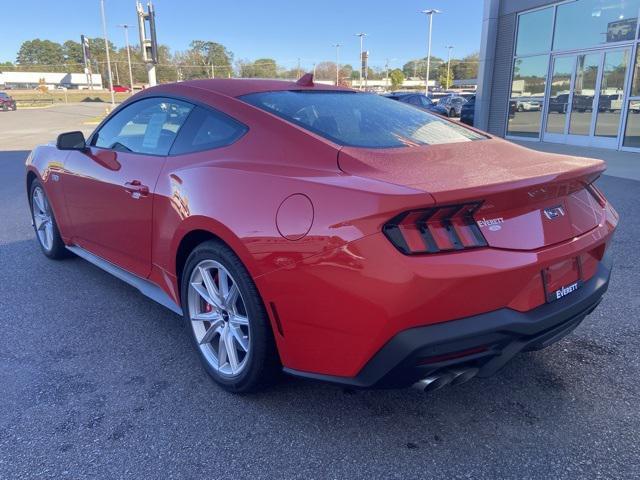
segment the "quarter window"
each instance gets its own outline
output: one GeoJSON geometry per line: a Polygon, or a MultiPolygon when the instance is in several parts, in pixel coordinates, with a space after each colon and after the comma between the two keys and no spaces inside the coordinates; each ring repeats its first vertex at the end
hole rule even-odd
{"type": "Polygon", "coordinates": [[[208,109],[196,106],[181,130],[171,150],[171,155],[176,155],[218,148],[230,145],[236,141],[246,133],[247,127],[235,120],[222,113],[208,109]]]}
{"type": "Polygon", "coordinates": [[[92,144],[97,147],[119,151],[156,155],[167,155],[177,135],[193,108],[191,104],[173,99],[163,98],[147,98],[134,103],[124,108],[107,121],[93,138],[92,144]]]}

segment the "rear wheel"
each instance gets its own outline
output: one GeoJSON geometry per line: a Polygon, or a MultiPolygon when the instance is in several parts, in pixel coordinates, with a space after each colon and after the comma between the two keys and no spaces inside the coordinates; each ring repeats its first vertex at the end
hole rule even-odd
{"type": "Polygon", "coordinates": [[[254,283],[239,259],[226,245],[215,241],[208,241],[197,247],[189,257],[183,274],[181,287],[184,316],[191,328],[192,338],[207,372],[217,383],[227,390],[240,393],[258,390],[274,381],[280,369],[278,356],[268,316],[254,283]]]}
{"type": "Polygon", "coordinates": [[[43,253],[48,257],[54,259],[60,259],[69,256],[69,254],[60,235],[56,221],[50,204],[43,187],[39,180],[34,180],[31,186],[30,193],[30,199],[32,219],[36,237],[43,253]]]}

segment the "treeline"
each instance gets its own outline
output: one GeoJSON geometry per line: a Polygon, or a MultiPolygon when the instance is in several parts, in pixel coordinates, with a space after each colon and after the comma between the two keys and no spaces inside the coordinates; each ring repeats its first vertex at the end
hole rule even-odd
{"type": "MultiPolygon", "coordinates": [[[[220,43],[202,40],[193,40],[186,51],[171,52],[166,45],[159,45],[159,63],[157,67],[157,77],[160,82],[216,77],[273,78],[296,78],[306,71],[315,70],[316,78],[323,80],[334,80],[336,76],[336,62],[325,61],[314,64],[281,65],[273,58],[260,58],[255,60],[235,59],[233,52],[220,43]]],[[[69,40],[59,43],[48,40],[35,39],[23,42],[17,54],[15,63],[8,62],[0,63],[0,70],[68,72],[84,72],[82,47],[79,41],[69,40]]],[[[129,84],[126,47],[116,47],[109,41],[109,49],[115,83],[129,84]]],[[[478,54],[473,54],[461,59],[451,59],[451,79],[477,78],[478,54]]],[[[90,38],[89,43],[93,73],[101,73],[105,79],[107,74],[105,44],[102,38],[90,38]]],[[[139,45],[131,45],[132,69],[135,83],[146,83],[147,75],[139,45]]],[[[426,71],[426,58],[410,60],[402,66],[401,72],[405,78],[424,78],[426,71]]],[[[432,56],[431,78],[446,83],[446,60],[432,56]]],[[[350,65],[340,65],[340,81],[359,78],[359,72],[350,65]]],[[[387,70],[384,66],[369,67],[368,78],[374,80],[386,78],[387,70]]],[[[398,78],[398,71],[393,75],[398,78]]]]}

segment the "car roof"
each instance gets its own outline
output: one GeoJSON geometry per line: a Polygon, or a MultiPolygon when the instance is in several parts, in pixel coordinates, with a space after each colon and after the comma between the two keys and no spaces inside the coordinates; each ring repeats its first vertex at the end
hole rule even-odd
{"type": "Polygon", "coordinates": [[[291,81],[259,79],[206,79],[202,80],[191,80],[182,82],[177,85],[183,85],[210,91],[232,97],[236,97],[252,93],[256,93],[272,91],[289,91],[293,90],[310,91],[354,91],[352,89],[330,85],[316,83],[311,86],[303,86],[291,81]]]}

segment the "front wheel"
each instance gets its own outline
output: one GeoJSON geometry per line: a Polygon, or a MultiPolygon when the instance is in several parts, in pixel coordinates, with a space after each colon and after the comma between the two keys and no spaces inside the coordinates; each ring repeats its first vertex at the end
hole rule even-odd
{"type": "Polygon", "coordinates": [[[70,256],[60,235],[56,221],[50,204],[43,187],[39,180],[34,180],[31,186],[30,193],[30,204],[33,224],[37,239],[43,253],[48,257],[54,259],[61,259],[70,256]]]}
{"type": "Polygon", "coordinates": [[[256,287],[241,261],[226,245],[215,241],[208,241],[197,247],[190,255],[183,273],[181,286],[184,317],[191,328],[192,337],[205,368],[214,381],[227,390],[240,393],[255,391],[270,384],[275,380],[280,369],[279,360],[268,316],[256,287]]]}

